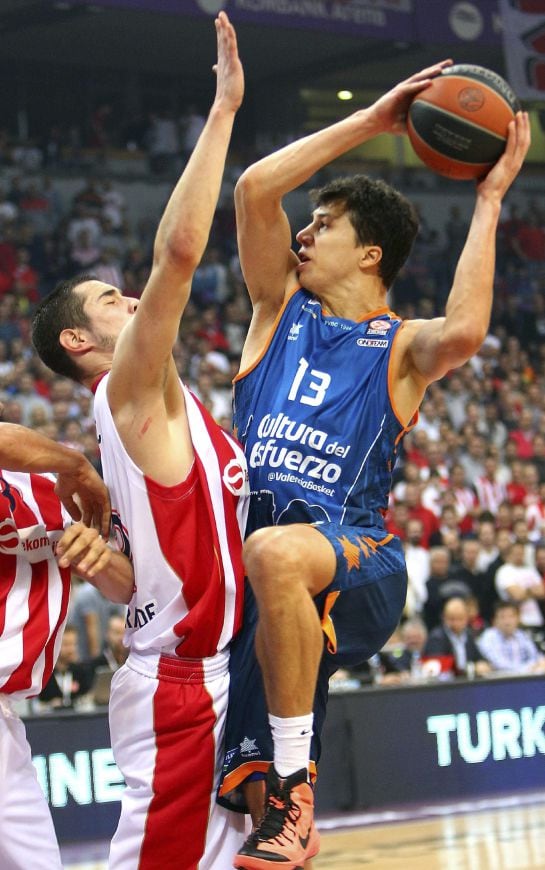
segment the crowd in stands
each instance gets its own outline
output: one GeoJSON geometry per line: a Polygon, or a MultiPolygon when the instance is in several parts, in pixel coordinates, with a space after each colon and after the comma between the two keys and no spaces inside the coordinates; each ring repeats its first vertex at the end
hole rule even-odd
{"type": "MultiPolygon", "coordinates": [[[[408,434],[394,471],[392,494],[386,521],[388,531],[400,536],[406,549],[409,583],[404,625],[377,662],[355,676],[361,682],[374,675],[386,683],[404,681],[433,653],[442,665],[451,657],[453,673],[474,675],[516,664],[519,671],[542,668],[545,649],[545,212],[538,199],[528,198],[524,205],[507,205],[500,224],[494,307],[490,331],[477,357],[429,388],[416,424],[408,434]]],[[[123,289],[124,294],[139,297],[150,271],[156,216],[134,222],[117,185],[106,178],[84,180],[69,204],[62,200],[53,177],[12,172],[0,177],[0,394],[4,420],[29,426],[82,451],[100,469],[90,396],[84,389],[50,373],[38,360],[30,344],[30,319],[34,306],[59,280],[84,271],[123,289]]],[[[234,216],[231,203],[218,208],[207,252],[195,275],[191,300],[184,316],[174,355],[181,375],[224,428],[231,425],[231,386],[251,313],[236,251],[234,216]]],[[[447,205],[445,226],[430,227],[425,219],[410,259],[393,287],[391,305],[401,317],[428,317],[442,313],[467,226],[458,209],[447,205]]],[[[76,579],[72,607],[72,650],[66,653],[88,663],[100,656],[110,613],[76,579]]]]}

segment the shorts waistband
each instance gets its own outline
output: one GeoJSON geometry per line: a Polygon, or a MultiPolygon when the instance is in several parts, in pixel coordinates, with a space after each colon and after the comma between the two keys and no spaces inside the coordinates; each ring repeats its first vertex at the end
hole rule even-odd
{"type": "Polygon", "coordinates": [[[138,672],[158,679],[186,683],[194,683],[201,684],[209,680],[224,676],[229,672],[229,651],[218,652],[215,656],[200,659],[184,658],[151,650],[147,653],[143,654],[131,651],[126,663],[128,667],[138,672]]]}

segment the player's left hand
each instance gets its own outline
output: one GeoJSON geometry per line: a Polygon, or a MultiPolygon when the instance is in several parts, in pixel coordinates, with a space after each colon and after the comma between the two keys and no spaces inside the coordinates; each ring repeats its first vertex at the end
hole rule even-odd
{"type": "Polygon", "coordinates": [[[531,143],[530,123],[528,113],[520,111],[509,124],[508,131],[508,136],[504,153],[489,171],[477,184],[477,192],[480,196],[501,201],[522,167],[531,143]]]}
{"type": "Polygon", "coordinates": [[[217,62],[214,66],[217,78],[215,102],[233,111],[237,110],[241,105],[244,93],[244,76],[241,62],[238,53],[236,33],[225,12],[221,11],[215,21],[217,40],[217,62]]]}
{"type": "Polygon", "coordinates": [[[60,567],[70,567],[79,575],[86,579],[90,579],[107,566],[112,556],[112,550],[96,529],[87,526],[81,522],[77,522],[65,530],[65,531],[57,546],[56,552],[60,567]]]}

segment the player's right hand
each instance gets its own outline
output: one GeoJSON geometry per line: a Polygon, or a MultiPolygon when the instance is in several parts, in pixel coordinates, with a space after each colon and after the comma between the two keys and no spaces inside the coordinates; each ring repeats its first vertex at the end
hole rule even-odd
{"type": "Polygon", "coordinates": [[[111,514],[110,500],[108,491],[102,479],[87,459],[82,454],[80,466],[77,471],[70,473],[65,472],[58,475],[55,491],[72,518],[98,530],[106,540],[109,538],[111,514]]]}

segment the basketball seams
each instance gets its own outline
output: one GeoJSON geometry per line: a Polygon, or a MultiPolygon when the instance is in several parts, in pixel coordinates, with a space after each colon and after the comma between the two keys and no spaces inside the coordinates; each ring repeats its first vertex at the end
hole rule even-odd
{"type": "MultiPolygon", "coordinates": [[[[421,103],[426,105],[426,107],[430,107],[439,114],[448,116],[459,124],[461,123],[465,126],[473,127],[480,132],[491,136],[504,146],[506,137],[476,122],[464,117],[463,119],[455,113],[439,105],[416,99],[413,104],[418,109],[417,103],[421,103]]],[[[414,130],[418,134],[418,128],[413,119],[411,120],[414,130]]]]}
{"type": "Polygon", "coordinates": [[[407,122],[407,131],[415,152],[425,164],[435,171],[452,178],[467,179],[480,177],[499,159],[505,148],[509,125],[518,106],[516,98],[507,82],[494,72],[481,67],[469,65],[456,65],[445,70],[433,80],[429,87],[415,96],[409,110],[407,122]]]}
{"type": "Polygon", "coordinates": [[[464,64],[460,64],[450,68],[445,69],[441,74],[441,78],[452,80],[460,79],[462,81],[470,79],[488,87],[504,100],[511,111],[516,113],[520,108],[519,100],[514,92],[507,82],[495,72],[476,65],[464,64]]]}

